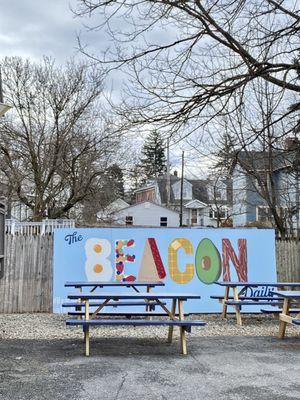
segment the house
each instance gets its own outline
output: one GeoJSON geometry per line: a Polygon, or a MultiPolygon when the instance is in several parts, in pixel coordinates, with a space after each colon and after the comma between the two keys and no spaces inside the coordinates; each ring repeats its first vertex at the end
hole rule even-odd
{"type": "MultiPolygon", "coordinates": [[[[213,185],[211,180],[191,179],[183,178],[183,225],[188,226],[217,227],[229,217],[229,209],[227,198],[227,191],[226,186],[222,180],[223,190],[218,190],[218,195],[213,198],[214,189],[212,190],[213,185]]],[[[181,180],[175,171],[174,175],[170,175],[169,180],[166,174],[150,181],[143,187],[135,191],[135,203],[138,204],[147,201],[153,202],[159,205],[166,207],[179,213],[180,212],[181,186],[181,180]]]]}
{"type": "Polygon", "coordinates": [[[233,219],[233,226],[250,226],[257,223],[263,226],[275,226],[267,198],[268,195],[274,194],[272,202],[286,223],[286,228],[294,230],[299,228],[300,211],[299,208],[299,158],[300,142],[296,139],[287,141],[285,149],[274,151],[270,157],[270,153],[260,151],[244,152],[240,152],[237,158],[236,163],[233,169],[232,179],[233,183],[233,205],[232,209],[233,219]],[[261,189],[262,183],[266,186],[263,190],[261,189]]]}
{"type": "Polygon", "coordinates": [[[175,211],[154,203],[149,201],[145,201],[128,206],[118,210],[113,211],[110,216],[111,220],[111,224],[117,225],[134,226],[161,227],[179,227],[179,213],[175,211]]]}
{"type": "Polygon", "coordinates": [[[114,223],[114,222],[118,223],[118,219],[114,214],[121,210],[126,208],[129,207],[129,203],[128,203],[124,200],[120,198],[118,198],[107,206],[97,213],[97,221],[100,222],[108,224],[114,223]]]}

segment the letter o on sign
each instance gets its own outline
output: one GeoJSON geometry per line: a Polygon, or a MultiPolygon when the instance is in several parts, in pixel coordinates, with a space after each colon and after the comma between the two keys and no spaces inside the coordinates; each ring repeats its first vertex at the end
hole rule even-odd
{"type": "Polygon", "coordinates": [[[210,284],[219,279],[222,270],[221,265],[221,258],[218,250],[215,246],[210,239],[204,238],[206,239],[201,240],[197,248],[195,258],[196,273],[200,281],[207,284],[210,284]]]}

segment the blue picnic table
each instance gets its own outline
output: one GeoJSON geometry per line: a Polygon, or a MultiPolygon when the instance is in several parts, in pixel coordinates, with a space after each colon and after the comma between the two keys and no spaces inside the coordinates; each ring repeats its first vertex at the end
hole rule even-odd
{"type": "Polygon", "coordinates": [[[180,327],[180,336],[181,350],[183,354],[187,354],[186,335],[186,331],[190,331],[192,326],[204,326],[206,322],[199,320],[186,320],[183,308],[183,302],[192,299],[199,299],[201,296],[191,293],[150,293],[146,292],[142,293],[115,293],[117,292],[107,293],[79,293],[69,294],[68,298],[72,300],[80,300],[84,305],[84,312],[83,319],[67,319],[66,324],[70,326],[82,326],[84,330],[85,344],[85,355],[89,356],[89,330],[90,326],[124,325],[139,326],[168,326],[169,330],[168,335],[168,342],[172,343],[173,331],[174,326],[180,327]],[[145,319],[145,313],[133,313],[143,318],[139,319],[115,319],[116,313],[109,313],[105,312],[105,318],[103,318],[101,311],[112,301],[118,301],[120,300],[144,300],[145,302],[154,301],[163,309],[164,313],[162,316],[165,316],[169,319],[145,319]],[[100,301],[99,305],[96,310],[90,312],[90,300],[96,300],[100,301]],[[164,300],[172,300],[172,306],[171,310],[165,305],[164,300]],[[178,314],[175,312],[178,304],[178,314]]]}
{"type": "Polygon", "coordinates": [[[300,326],[300,311],[296,316],[292,316],[290,315],[290,311],[291,303],[294,301],[298,301],[300,304],[300,291],[272,291],[273,295],[278,297],[284,300],[283,302],[283,306],[282,311],[279,315],[279,322],[280,320],[279,329],[279,338],[283,339],[285,335],[286,329],[287,324],[292,324],[300,326]]]}
{"type": "Polygon", "coordinates": [[[210,296],[211,298],[219,300],[223,306],[222,315],[223,319],[227,317],[227,307],[231,306],[235,308],[236,320],[238,325],[242,325],[241,306],[264,305],[268,305],[277,306],[282,304],[282,299],[281,301],[273,295],[272,288],[295,288],[300,287],[300,282],[258,282],[256,281],[240,282],[216,281],[215,284],[225,288],[224,296],[210,296]],[[260,295],[253,295],[247,296],[244,295],[248,288],[257,288],[261,287],[265,288],[260,291],[260,295]],[[232,290],[234,296],[230,296],[230,289],[232,290]]]}
{"type": "MultiPolygon", "coordinates": [[[[113,282],[91,281],[77,281],[75,282],[66,282],[64,287],[73,287],[79,290],[80,294],[84,288],[90,289],[90,292],[94,292],[98,288],[132,288],[135,292],[139,293],[141,291],[138,289],[145,287],[148,294],[151,290],[156,287],[162,287],[166,285],[161,281],[137,281],[127,282],[121,281],[113,282]]],[[[120,302],[110,303],[110,306],[116,307],[119,306],[146,306],[146,311],[150,311],[151,309],[155,309],[156,302],[146,302],[143,298],[142,301],[134,302],[126,301],[128,302],[120,302]]],[[[79,304],[75,304],[77,311],[81,311],[81,305],[79,304]]],[[[62,307],[71,306],[71,304],[66,304],[64,303],[62,307]]],[[[78,303],[80,303],[80,298],[79,301],[78,303]]]]}
{"type": "Polygon", "coordinates": [[[158,281],[154,282],[152,281],[148,281],[118,282],[109,282],[93,281],[87,282],[79,281],[77,282],[67,282],[65,283],[65,287],[73,287],[78,289],[87,288],[91,287],[93,292],[96,288],[113,287],[123,287],[130,288],[130,287],[136,290],[137,287],[146,287],[148,292],[149,290],[155,287],[161,287],[165,285],[162,281],[158,281]]]}

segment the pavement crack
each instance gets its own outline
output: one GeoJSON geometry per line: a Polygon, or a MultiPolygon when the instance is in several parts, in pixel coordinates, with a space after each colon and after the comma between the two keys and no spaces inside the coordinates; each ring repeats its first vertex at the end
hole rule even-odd
{"type": "Polygon", "coordinates": [[[127,371],[122,377],[122,379],[117,390],[117,392],[114,400],[117,400],[124,384],[126,379],[128,375],[127,371]]]}

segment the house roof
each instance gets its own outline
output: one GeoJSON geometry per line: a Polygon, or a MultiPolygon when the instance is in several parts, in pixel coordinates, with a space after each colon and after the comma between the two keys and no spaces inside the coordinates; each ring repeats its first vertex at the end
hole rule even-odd
{"type": "MultiPolygon", "coordinates": [[[[269,170],[270,158],[270,153],[262,151],[250,151],[248,152],[244,151],[240,151],[236,157],[236,161],[242,168],[247,169],[259,171],[265,171],[269,170]]],[[[273,172],[280,170],[291,168],[295,162],[297,156],[297,152],[294,148],[293,150],[274,150],[272,154],[272,160],[273,172]]]]}
{"type": "Polygon", "coordinates": [[[144,201],[146,202],[137,203],[121,209],[115,212],[120,212],[126,210],[130,210],[128,209],[139,207],[146,204],[147,203],[151,204],[159,208],[161,208],[169,211],[170,212],[176,214],[176,215],[180,214],[176,211],[166,207],[150,201],[144,201]]]}
{"type": "MultiPolygon", "coordinates": [[[[206,180],[196,179],[191,179],[185,178],[185,182],[186,181],[192,184],[192,193],[193,199],[196,199],[204,203],[208,203],[208,199],[207,182],[206,180]]],[[[163,175],[157,178],[157,182],[160,194],[161,202],[166,205],[167,201],[167,175],[163,175]]],[[[179,203],[179,200],[175,200],[174,195],[172,188],[173,184],[180,181],[179,177],[172,175],[170,175],[171,188],[170,193],[170,203],[179,203]]],[[[190,201],[190,199],[183,202],[185,203],[190,201]]]]}
{"type": "Polygon", "coordinates": [[[192,199],[194,200],[191,200],[187,203],[185,205],[186,208],[204,208],[208,206],[207,204],[200,201],[196,199],[192,199]]]}

